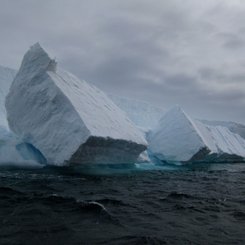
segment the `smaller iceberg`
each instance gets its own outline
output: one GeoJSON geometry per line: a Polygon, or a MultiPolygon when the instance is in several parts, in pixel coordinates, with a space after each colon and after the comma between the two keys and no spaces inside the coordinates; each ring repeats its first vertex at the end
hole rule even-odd
{"type": "Polygon", "coordinates": [[[245,141],[241,136],[230,131],[227,127],[208,125],[196,120],[192,120],[180,107],[176,106],[165,114],[160,121],[157,127],[151,131],[148,135],[149,150],[152,155],[161,161],[186,163],[191,162],[237,162],[244,161],[245,157],[245,141]]]}

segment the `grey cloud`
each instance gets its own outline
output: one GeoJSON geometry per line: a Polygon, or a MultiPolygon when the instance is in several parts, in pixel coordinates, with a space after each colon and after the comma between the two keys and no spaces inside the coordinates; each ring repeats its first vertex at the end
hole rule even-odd
{"type": "Polygon", "coordinates": [[[239,91],[243,91],[245,93],[244,87],[242,85],[244,84],[245,86],[245,70],[237,71],[235,72],[231,70],[233,69],[225,70],[215,69],[208,67],[201,67],[198,71],[199,77],[204,80],[209,82],[210,83],[213,81],[218,81],[224,85],[231,84],[236,84],[239,91]]]}
{"type": "Polygon", "coordinates": [[[78,76],[95,84],[107,92],[148,100],[154,104],[167,108],[175,104],[179,104],[196,117],[235,120],[245,122],[245,115],[243,111],[245,91],[244,82],[245,75],[244,48],[245,33],[244,29],[245,13],[245,3],[236,1],[209,0],[205,1],[186,0],[184,5],[182,0],[132,0],[121,1],[117,0],[100,1],[76,0],[2,0],[0,4],[0,29],[1,33],[0,58],[0,64],[17,68],[25,51],[32,44],[38,41],[49,51],[51,55],[56,57],[61,66],[69,70],[78,76]]]}
{"type": "Polygon", "coordinates": [[[185,88],[189,88],[188,89],[192,86],[198,85],[197,84],[198,82],[196,77],[194,76],[189,75],[182,73],[178,74],[178,73],[171,76],[168,76],[166,79],[169,85],[175,87],[180,87],[181,89],[185,88]]]}
{"type": "Polygon", "coordinates": [[[223,42],[223,46],[228,49],[232,49],[231,50],[243,48],[245,43],[243,37],[240,35],[232,33],[219,33],[218,36],[223,42]]]}

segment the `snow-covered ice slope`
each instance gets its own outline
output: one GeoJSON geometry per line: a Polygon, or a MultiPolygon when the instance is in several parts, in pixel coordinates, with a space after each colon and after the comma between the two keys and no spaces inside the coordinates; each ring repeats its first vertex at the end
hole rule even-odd
{"type": "Polygon", "coordinates": [[[186,162],[207,161],[211,160],[214,161],[238,161],[245,158],[245,140],[237,134],[232,133],[227,127],[215,126],[206,125],[197,120],[193,120],[179,107],[175,107],[164,115],[155,129],[149,133],[148,138],[150,152],[160,160],[171,162],[186,162]]]}
{"type": "Polygon", "coordinates": [[[8,128],[8,123],[6,117],[5,103],[5,99],[9,91],[9,89],[16,73],[16,71],[12,69],[0,66],[0,126],[2,126],[6,128],[8,128]]]}
{"type": "Polygon", "coordinates": [[[100,90],[84,81],[81,81],[73,75],[65,71],[56,69],[56,62],[49,57],[39,44],[35,44],[24,56],[20,69],[17,74],[11,87],[6,100],[6,105],[10,128],[26,142],[31,144],[41,151],[46,158],[49,164],[62,165],[70,163],[130,163],[135,161],[141,152],[145,150],[147,144],[142,134],[118,107],[100,90]]]}
{"type": "Polygon", "coordinates": [[[227,127],[219,126],[214,126],[206,125],[196,120],[195,123],[205,142],[208,148],[210,149],[211,153],[216,153],[219,155],[225,154],[238,156],[245,157],[245,141],[240,135],[232,133],[227,127]]]}
{"type": "Polygon", "coordinates": [[[228,128],[231,132],[238,134],[243,138],[245,139],[245,125],[234,122],[228,121],[216,121],[202,120],[198,120],[201,121],[203,123],[207,125],[216,126],[220,126],[228,128]]]}
{"type": "Polygon", "coordinates": [[[147,102],[128,98],[122,97],[115,95],[110,94],[109,96],[118,107],[125,111],[128,117],[139,127],[146,131],[155,127],[160,119],[164,114],[165,110],[156,106],[154,106],[147,102]]]}

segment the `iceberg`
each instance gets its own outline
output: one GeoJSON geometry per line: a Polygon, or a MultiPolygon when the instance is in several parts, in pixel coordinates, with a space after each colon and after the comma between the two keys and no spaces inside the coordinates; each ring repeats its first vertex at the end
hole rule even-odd
{"type": "Polygon", "coordinates": [[[172,109],[165,114],[160,121],[157,127],[148,134],[149,150],[153,156],[162,161],[171,162],[179,162],[183,163],[192,162],[207,162],[211,161],[216,162],[230,162],[243,161],[245,158],[245,141],[241,136],[230,131],[227,127],[208,125],[197,120],[193,120],[178,106],[172,109]]]}
{"type": "Polygon", "coordinates": [[[129,119],[124,112],[120,109],[109,99],[107,95],[91,84],[80,80],[72,74],[58,68],[55,60],[51,59],[41,46],[37,43],[28,50],[24,57],[20,68],[11,86],[6,99],[6,106],[9,125],[12,131],[17,135],[25,142],[35,147],[45,158],[47,163],[59,166],[71,164],[96,163],[112,164],[134,163],[140,154],[146,149],[147,143],[143,135],[129,119]]]}

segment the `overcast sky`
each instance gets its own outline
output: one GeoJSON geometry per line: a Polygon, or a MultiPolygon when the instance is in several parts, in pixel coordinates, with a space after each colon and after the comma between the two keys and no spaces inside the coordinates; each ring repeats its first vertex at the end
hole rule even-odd
{"type": "Polygon", "coordinates": [[[245,123],[245,0],[110,0],[0,0],[0,65],[18,69],[25,51],[33,44],[38,41],[61,66],[83,79],[93,83],[107,92],[133,98],[142,99],[167,109],[177,103],[191,115],[198,118],[219,119],[232,120],[245,123]]]}

